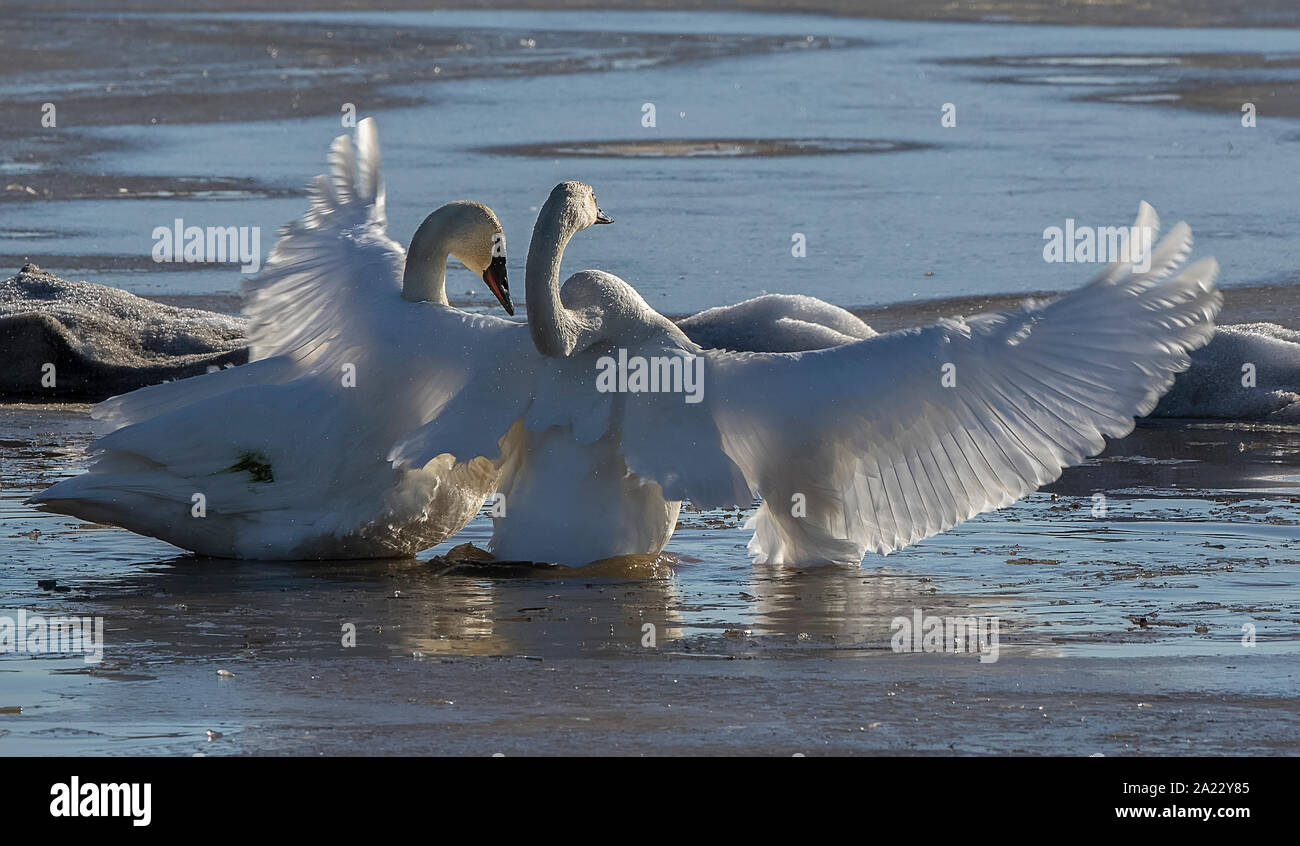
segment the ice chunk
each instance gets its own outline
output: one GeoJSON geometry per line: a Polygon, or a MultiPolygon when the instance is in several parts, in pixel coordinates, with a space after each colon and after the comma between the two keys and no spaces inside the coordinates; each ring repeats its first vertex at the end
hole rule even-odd
{"type": "Polygon", "coordinates": [[[238,317],[160,304],[115,288],[84,282],[69,282],[29,264],[0,286],[0,398],[60,401],[95,401],[151,384],[201,374],[210,368],[246,363],[245,321],[238,317]]]}
{"type": "Polygon", "coordinates": [[[1288,423],[1300,423],[1300,343],[1300,333],[1269,322],[1219,326],[1209,344],[1191,354],[1192,364],[1188,371],[1178,376],[1172,389],[1160,402],[1152,416],[1288,423]]]}

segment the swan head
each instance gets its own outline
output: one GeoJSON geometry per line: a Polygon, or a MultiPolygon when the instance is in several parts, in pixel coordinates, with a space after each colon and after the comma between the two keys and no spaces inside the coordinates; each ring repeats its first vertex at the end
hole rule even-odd
{"type": "Polygon", "coordinates": [[[610,224],[614,222],[599,207],[592,186],[579,181],[567,181],[555,186],[547,202],[566,228],[576,232],[597,224],[610,224]]]}
{"type": "MultiPolygon", "coordinates": [[[[509,315],[515,313],[507,281],[505,235],[499,219],[488,206],[473,201],[458,201],[442,206],[427,217],[413,236],[404,273],[403,296],[407,299],[422,300],[431,298],[423,295],[428,286],[421,283],[420,275],[427,273],[447,256],[454,257],[472,272],[478,274],[509,315]]],[[[440,291],[435,299],[445,302],[445,291],[440,291]]]]}

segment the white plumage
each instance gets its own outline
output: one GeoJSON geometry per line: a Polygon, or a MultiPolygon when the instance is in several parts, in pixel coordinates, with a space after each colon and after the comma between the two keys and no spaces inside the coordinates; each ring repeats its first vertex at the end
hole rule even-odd
{"type": "MultiPolygon", "coordinates": [[[[649,307],[630,285],[607,273],[586,270],[558,283],[564,247],[576,232],[605,220],[588,185],[559,185],[540,213],[528,259],[528,325],[468,314],[447,306],[442,277],[451,251],[488,281],[499,224],[487,208],[464,202],[439,209],[417,231],[410,257],[387,236],[374,125],[362,122],[355,151],[344,137],[331,150],[331,175],[313,183],[311,211],[283,232],[262,276],[246,291],[255,360],[248,365],[115,398],[96,408],[96,416],[117,429],[94,445],[101,454],[90,470],[33,498],[42,507],[115,524],[206,554],[256,558],[406,556],[458,532],[493,489],[505,494],[490,548],[497,556],[580,564],[617,555],[658,553],[670,539],[683,498],[703,507],[762,504],[749,523],[753,558],[770,563],[858,563],[866,551],[887,553],[1017,499],[1131,430],[1210,336],[1220,303],[1212,258],[1185,267],[1191,232],[1181,223],[1155,247],[1149,270],[1115,263],[1088,286],[1053,301],[879,336],[850,314],[808,297],[767,296],[686,319],[681,329],[649,307]],[[618,355],[675,364],[703,376],[697,403],[680,393],[607,392],[597,378],[605,361],[618,355]],[[194,494],[204,494],[206,517],[194,517],[194,494]]],[[[1144,203],[1137,225],[1158,229],[1154,211],[1144,203]]],[[[503,275],[495,291],[509,309],[503,275]]]]}
{"type": "MultiPolygon", "coordinates": [[[[1221,301],[1212,258],[1183,267],[1191,246],[1190,229],[1180,222],[1154,249],[1148,271],[1117,262],[1086,287],[1052,301],[802,353],[739,353],[700,349],[618,278],[593,270],[573,275],[560,290],[557,273],[565,242],[591,222],[595,202],[586,185],[559,185],[539,217],[529,256],[528,299],[534,342],[547,358],[537,371],[521,375],[511,406],[471,432],[461,418],[478,404],[476,386],[393,450],[397,463],[416,465],[439,453],[488,455],[491,441],[504,435],[509,516],[497,521],[494,553],[574,564],[618,554],[659,552],[682,498],[702,507],[749,505],[751,493],[765,500],[747,525],[755,531],[748,550],[757,561],[776,563],[858,563],[867,550],[885,554],[1021,497],[1133,429],[1188,364],[1188,353],[1208,342],[1221,301]],[[621,348],[630,356],[703,358],[703,401],[691,405],[680,393],[602,393],[595,389],[599,358],[621,348]]],[[[1159,229],[1154,211],[1144,202],[1136,225],[1159,229]]]]}
{"type": "Polygon", "coordinates": [[[206,555],[262,559],[382,557],[409,555],[442,541],[470,521],[495,485],[496,470],[488,461],[437,455],[408,470],[394,470],[385,454],[402,434],[430,419],[499,343],[501,360],[509,360],[528,339],[519,323],[469,314],[447,306],[442,274],[450,252],[487,277],[499,224],[487,208],[466,202],[448,205],[425,220],[426,249],[410,257],[387,235],[377,141],[372,121],[358,124],[356,148],[342,135],[330,150],[331,175],[317,177],[311,187],[311,208],[302,219],[284,229],[261,274],[245,288],[245,312],[251,319],[252,362],[244,366],[144,389],[101,403],[93,415],[114,431],[91,446],[99,455],[87,473],[61,482],[31,500],[41,508],[117,525],[206,555]],[[409,303],[402,298],[404,284],[423,290],[433,302],[409,303]]]}
{"type": "Polygon", "coordinates": [[[755,352],[794,352],[828,348],[873,337],[877,334],[870,326],[847,310],[806,295],[766,294],[729,306],[714,307],[678,321],[677,325],[697,344],[703,348],[755,352]]]}

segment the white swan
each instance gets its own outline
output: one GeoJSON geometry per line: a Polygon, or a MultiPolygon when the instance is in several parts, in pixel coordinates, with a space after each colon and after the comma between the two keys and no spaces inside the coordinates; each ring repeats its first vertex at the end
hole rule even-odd
{"type": "MultiPolygon", "coordinates": [[[[518,368],[508,390],[473,379],[435,418],[392,450],[395,465],[417,467],[439,454],[491,456],[500,442],[506,515],[497,519],[491,549],[497,556],[578,564],[619,554],[659,552],[671,535],[681,499],[703,507],[750,505],[752,493],[765,500],[746,526],[755,530],[748,549],[759,563],[859,563],[868,549],[884,555],[1019,498],[1130,431],[1188,365],[1188,353],[1209,340],[1222,297],[1213,287],[1218,265],[1211,258],[1183,267],[1192,243],[1189,228],[1181,222],[1154,248],[1148,269],[1117,262],[1083,288],[1049,302],[906,330],[805,354],[703,351],[619,278],[594,270],[573,275],[560,290],[559,267],[566,241],[601,217],[590,188],[578,182],[558,185],[539,215],[529,252],[527,290],[531,334],[546,363],[518,368]],[[645,360],[660,359],[703,370],[703,401],[687,403],[682,393],[605,393],[598,389],[599,359],[618,352],[645,360]]],[[[1144,202],[1136,225],[1158,230],[1156,213],[1144,202]]]]}
{"type": "Polygon", "coordinates": [[[828,348],[873,337],[878,334],[870,326],[847,310],[808,295],[766,294],[729,306],[715,307],[677,321],[677,325],[697,344],[703,348],[757,352],[797,352],[828,348]]]}
{"type": "Polygon", "coordinates": [[[311,208],[302,219],[284,230],[261,275],[246,288],[245,312],[251,319],[252,363],[239,367],[141,390],[101,403],[93,413],[117,429],[91,446],[99,455],[87,473],[59,483],[30,500],[41,508],[120,526],[202,554],[255,559],[340,558],[407,556],[437,543],[466,525],[494,489],[496,469],[486,460],[455,462],[449,454],[400,472],[384,460],[394,441],[431,417],[444,397],[461,386],[470,373],[464,361],[492,348],[492,338],[505,331],[501,362],[512,357],[510,337],[526,350],[526,333],[518,323],[463,312],[447,305],[444,276],[449,255],[481,276],[511,314],[501,226],[489,208],[475,203],[452,203],[428,215],[413,237],[409,254],[387,236],[376,131],[370,119],[357,126],[357,149],[341,135],[330,150],[331,176],[318,176],[311,187],[311,208]]]}
{"type": "MultiPolygon", "coordinates": [[[[496,469],[487,461],[439,456],[422,468],[396,472],[382,459],[394,441],[427,420],[474,373],[492,385],[492,369],[534,353],[523,325],[451,310],[445,292],[446,259],[452,255],[481,276],[509,314],[514,314],[505,273],[504,239],[497,216],[480,203],[450,203],[428,216],[414,234],[409,254],[387,237],[377,134],[372,120],[359,122],[355,148],[345,135],[335,140],[330,153],[331,175],[317,177],[311,189],[312,206],[303,219],[284,231],[263,273],[245,288],[244,312],[250,319],[251,362],[245,366],[132,392],[97,405],[92,415],[114,433],[91,446],[99,454],[88,473],[55,485],[30,500],[38,508],[120,526],[209,556],[266,559],[387,557],[414,554],[461,530],[495,489],[496,469]]],[[[763,310],[747,306],[749,338],[767,337],[754,327],[765,326],[775,335],[835,310],[772,296],[763,310]]],[[[698,316],[701,330],[743,344],[735,307],[698,316]]]]}

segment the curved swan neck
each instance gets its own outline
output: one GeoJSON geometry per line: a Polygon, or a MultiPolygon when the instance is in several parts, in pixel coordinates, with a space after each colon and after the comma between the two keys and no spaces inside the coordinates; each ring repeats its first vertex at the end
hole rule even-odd
{"type": "Polygon", "coordinates": [[[448,215],[439,210],[432,213],[423,221],[413,236],[407,255],[403,276],[402,298],[409,301],[426,301],[445,305],[449,303],[446,293],[445,280],[447,260],[454,234],[448,215]]]}
{"type": "Polygon", "coordinates": [[[541,354],[550,357],[565,357],[574,352],[579,336],[578,321],[570,310],[564,307],[560,294],[560,269],[564,251],[569,241],[580,228],[576,211],[570,205],[566,196],[554,192],[539,214],[530,243],[526,271],[526,295],[528,322],[535,345],[541,354]]]}

